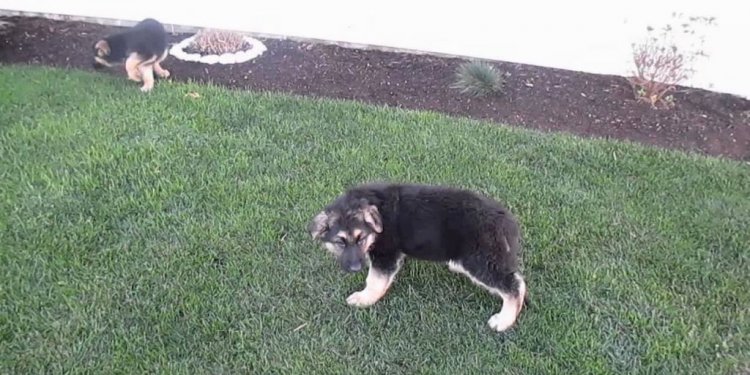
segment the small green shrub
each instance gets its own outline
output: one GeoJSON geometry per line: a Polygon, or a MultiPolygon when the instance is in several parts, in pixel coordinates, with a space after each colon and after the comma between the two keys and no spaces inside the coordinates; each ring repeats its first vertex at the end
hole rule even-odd
{"type": "Polygon", "coordinates": [[[456,74],[457,78],[456,82],[451,87],[459,89],[462,94],[466,94],[477,97],[493,94],[499,94],[503,93],[505,85],[505,79],[502,73],[498,72],[488,63],[477,61],[472,62],[467,62],[458,67],[456,74]]]}

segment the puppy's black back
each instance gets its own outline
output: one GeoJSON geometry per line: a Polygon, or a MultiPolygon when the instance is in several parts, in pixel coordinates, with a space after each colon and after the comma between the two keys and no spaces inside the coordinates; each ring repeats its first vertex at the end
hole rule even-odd
{"type": "MultiPolygon", "coordinates": [[[[511,272],[517,267],[516,258],[518,250],[520,231],[516,219],[502,204],[483,195],[466,190],[442,186],[407,184],[391,185],[383,184],[362,185],[349,191],[347,199],[365,199],[377,206],[382,216],[384,230],[380,239],[396,244],[399,249],[408,255],[419,259],[439,261],[481,259],[511,272]]],[[[374,251],[378,249],[377,242],[374,251]]]]}
{"type": "Polygon", "coordinates": [[[130,29],[123,32],[109,36],[107,39],[111,49],[111,60],[118,60],[123,59],[133,53],[138,53],[142,58],[147,59],[161,55],[168,48],[167,35],[163,25],[154,19],[148,18],[138,23],[130,29]]]}

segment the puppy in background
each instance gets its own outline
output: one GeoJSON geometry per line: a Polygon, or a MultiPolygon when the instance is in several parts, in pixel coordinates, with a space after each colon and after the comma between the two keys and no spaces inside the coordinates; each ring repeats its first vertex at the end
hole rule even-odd
{"type": "Polygon", "coordinates": [[[161,78],[166,78],[170,75],[169,71],[161,67],[160,63],[167,57],[168,49],[167,35],[162,23],[148,17],[131,28],[123,32],[111,35],[97,41],[94,45],[94,68],[112,67],[124,63],[129,79],[138,82],[144,82],[140,90],[148,93],[154,86],[154,74],[161,78]]]}

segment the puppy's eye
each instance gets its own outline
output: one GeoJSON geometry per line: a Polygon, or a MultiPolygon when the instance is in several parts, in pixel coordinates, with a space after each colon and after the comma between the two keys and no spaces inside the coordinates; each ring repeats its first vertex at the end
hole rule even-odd
{"type": "Polygon", "coordinates": [[[341,245],[345,245],[345,242],[343,238],[339,237],[337,237],[334,242],[337,244],[341,245]]]}
{"type": "Polygon", "coordinates": [[[362,236],[364,237],[360,237],[357,241],[357,243],[361,245],[361,244],[365,243],[365,242],[367,238],[366,236],[362,236]]]}

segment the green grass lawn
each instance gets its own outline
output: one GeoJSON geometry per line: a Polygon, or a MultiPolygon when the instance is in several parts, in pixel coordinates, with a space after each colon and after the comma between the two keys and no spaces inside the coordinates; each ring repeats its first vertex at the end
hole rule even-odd
{"type": "Polygon", "coordinates": [[[273,373],[590,374],[627,373],[732,374],[750,366],[750,168],[744,164],[617,143],[541,134],[427,113],[393,110],[353,103],[234,92],[214,87],[160,82],[148,96],[122,77],[36,68],[0,67],[0,372],[5,374],[96,373],[269,374],[273,373]],[[347,275],[305,233],[307,221],[347,185],[374,180],[444,183],[476,189],[504,201],[519,218],[525,231],[524,268],[532,301],[510,333],[496,334],[487,327],[487,319],[500,308],[497,300],[440,265],[409,262],[386,297],[371,309],[352,309],[345,304],[346,296],[362,287],[365,274],[347,275]]]}

